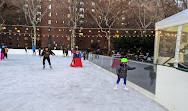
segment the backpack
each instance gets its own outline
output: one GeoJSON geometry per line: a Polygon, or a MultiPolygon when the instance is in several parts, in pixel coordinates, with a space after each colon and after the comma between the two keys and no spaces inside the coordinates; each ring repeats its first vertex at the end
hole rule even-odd
{"type": "Polygon", "coordinates": [[[8,53],[8,48],[5,48],[5,53],[8,53]]]}

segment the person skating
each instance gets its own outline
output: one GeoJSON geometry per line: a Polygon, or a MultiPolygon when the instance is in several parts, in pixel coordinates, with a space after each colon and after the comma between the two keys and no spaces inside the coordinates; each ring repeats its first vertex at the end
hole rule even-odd
{"type": "Polygon", "coordinates": [[[27,46],[25,46],[25,51],[27,54],[27,46]]]}
{"type": "Polygon", "coordinates": [[[33,52],[33,56],[35,54],[36,56],[36,50],[35,52],[36,48],[34,45],[32,48],[33,52]]]}
{"type": "Polygon", "coordinates": [[[4,58],[5,50],[5,46],[3,45],[1,49],[1,60],[5,59],[4,58]]]}
{"type": "Polygon", "coordinates": [[[9,47],[5,46],[5,51],[4,56],[7,60],[8,54],[8,48],[9,47]]]}
{"type": "Polygon", "coordinates": [[[121,78],[125,79],[124,80],[124,85],[125,85],[124,89],[128,91],[128,87],[127,89],[126,85],[127,71],[130,70],[136,69],[134,66],[133,68],[128,66],[127,63],[128,62],[127,58],[122,58],[121,61],[120,65],[117,69],[116,72],[118,76],[117,82],[116,83],[116,87],[115,85],[114,89],[117,89],[119,83],[121,78]]]}
{"type": "Polygon", "coordinates": [[[39,46],[39,57],[41,54],[41,48],[39,46]]]}
{"type": "Polygon", "coordinates": [[[48,47],[45,47],[43,51],[41,56],[43,56],[43,69],[45,69],[45,61],[47,58],[50,68],[52,69],[51,63],[50,60],[50,55],[54,55],[55,57],[55,53],[53,53],[50,49],[49,51],[48,47]]]}

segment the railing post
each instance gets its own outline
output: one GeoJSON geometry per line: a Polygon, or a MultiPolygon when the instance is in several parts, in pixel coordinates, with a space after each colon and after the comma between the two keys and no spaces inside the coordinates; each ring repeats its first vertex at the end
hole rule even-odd
{"type": "Polygon", "coordinates": [[[182,25],[180,26],[178,26],[178,30],[177,35],[176,43],[175,56],[174,67],[178,68],[179,57],[180,51],[181,35],[182,29],[182,25]]]}

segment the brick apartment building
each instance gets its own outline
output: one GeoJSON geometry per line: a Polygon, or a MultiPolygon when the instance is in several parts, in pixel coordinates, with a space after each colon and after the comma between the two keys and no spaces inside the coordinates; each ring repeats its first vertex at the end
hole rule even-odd
{"type": "MultiPolygon", "coordinates": [[[[44,47],[49,46],[56,49],[66,48],[70,49],[71,41],[71,31],[72,24],[69,18],[69,13],[65,10],[67,10],[66,6],[65,7],[57,0],[35,0],[40,3],[40,10],[36,13],[40,15],[44,12],[45,8],[47,11],[42,19],[37,18],[38,21],[40,21],[37,28],[37,47],[44,47]]],[[[2,28],[0,35],[1,39],[0,38],[0,43],[3,43],[9,47],[16,48],[23,48],[27,46],[30,48],[32,47],[32,38],[33,34],[32,27],[30,27],[25,19],[24,13],[22,8],[24,3],[25,2],[17,1],[11,0],[15,2],[7,4],[7,11],[1,10],[1,12],[10,14],[10,16],[15,16],[18,20],[11,19],[9,22],[6,21],[2,28]]],[[[95,4],[94,0],[77,0],[79,1],[77,5],[77,10],[80,16],[80,20],[78,21],[77,26],[75,38],[75,45],[80,47],[78,49],[92,49],[93,47],[97,47],[103,49],[107,49],[107,39],[104,34],[98,29],[92,29],[94,28],[98,28],[98,26],[92,17],[90,12],[95,12],[94,8],[95,4]],[[83,33],[83,36],[80,36],[80,33],[83,33]]],[[[114,26],[119,28],[132,27],[135,23],[134,18],[128,18],[124,12],[126,11],[122,11],[122,13],[114,26]],[[127,23],[127,19],[129,20],[127,23]]],[[[111,33],[113,37],[116,34],[129,36],[129,33],[125,30],[120,31],[116,30],[112,30],[111,33]]],[[[68,3],[69,3],[73,0],[67,0],[68,3]]],[[[70,5],[68,4],[63,4],[66,5],[70,5]]],[[[113,45],[110,46],[113,47],[113,45]]],[[[135,16],[130,16],[133,17],[135,16]]]]}

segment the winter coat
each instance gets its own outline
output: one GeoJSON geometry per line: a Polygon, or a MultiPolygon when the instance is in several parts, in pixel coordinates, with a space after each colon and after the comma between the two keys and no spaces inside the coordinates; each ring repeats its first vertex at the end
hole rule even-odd
{"type": "Polygon", "coordinates": [[[45,51],[45,49],[42,53],[42,56],[47,57],[49,57],[51,55],[55,55],[51,50],[45,51]]]}
{"type": "Polygon", "coordinates": [[[9,53],[8,52],[8,48],[5,48],[5,54],[9,53]]]}
{"type": "Polygon", "coordinates": [[[79,53],[80,54],[75,53],[74,54],[73,58],[81,58],[81,54],[79,53]]]}
{"type": "Polygon", "coordinates": [[[1,51],[1,53],[5,53],[5,48],[2,48],[1,51]]]}
{"type": "Polygon", "coordinates": [[[137,69],[134,67],[130,67],[125,63],[121,63],[119,67],[117,68],[116,72],[118,76],[118,77],[122,78],[126,78],[127,76],[127,71],[130,70],[137,69]]]}
{"type": "Polygon", "coordinates": [[[33,46],[32,49],[33,51],[36,50],[35,46],[33,46]]]}

